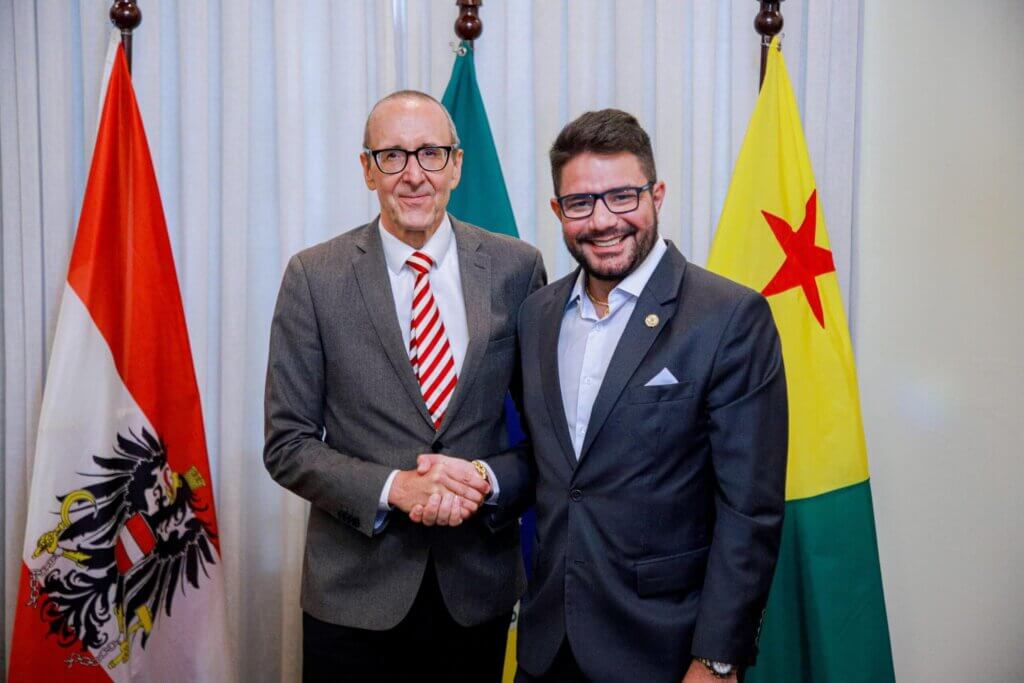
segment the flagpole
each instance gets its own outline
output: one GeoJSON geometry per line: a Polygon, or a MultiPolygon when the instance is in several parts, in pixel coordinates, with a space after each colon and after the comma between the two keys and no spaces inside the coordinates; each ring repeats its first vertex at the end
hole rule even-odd
{"type": "Polygon", "coordinates": [[[130,74],[132,63],[132,32],[141,24],[142,14],[135,0],[115,0],[110,10],[109,15],[110,20],[121,32],[128,69],[130,74]]]}
{"type": "Polygon", "coordinates": [[[455,22],[454,29],[457,36],[460,40],[467,41],[472,48],[473,42],[482,34],[483,24],[479,17],[479,7],[483,4],[482,0],[456,0],[456,4],[459,8],[459,15],[455,22]]]}
{"type": "Polygon", "coordinates": [[[754,19],[754,28],[761,37],[761,53],[759,91],[765,77],[768,51],[772,38],[782,31],[784,21],[780,9],[780,5],[783,0],[759,0],[760,10],[754,19]]]}

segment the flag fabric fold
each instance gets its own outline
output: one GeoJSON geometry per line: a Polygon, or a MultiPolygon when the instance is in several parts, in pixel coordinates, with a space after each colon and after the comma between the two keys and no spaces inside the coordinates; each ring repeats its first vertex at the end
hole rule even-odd
{"type": "Polygon", "coordinates": [[[80,219],[61,302],[40,416],[9,672],[10,681],[63,680],[234,680],[234,666],[228,644],[222,563],[201,408],[177,278],[156,179],[123,50],[118,48],[110,73],[80,219]]]}
{"type": "Polygon", "coordinates": [[[761,633],[757,663],[744,679],[749,682],[781,681],[894,681],[894,676],[879,562],[858,386],[849,331],[820,202],[795,99],[776,38],[769,51],[766,75],[736,165],[708,262],[708,268],[757,290],[768,298],[779,330],[786,370],[790,420],[785,519],[781,551],[761,633]]]}

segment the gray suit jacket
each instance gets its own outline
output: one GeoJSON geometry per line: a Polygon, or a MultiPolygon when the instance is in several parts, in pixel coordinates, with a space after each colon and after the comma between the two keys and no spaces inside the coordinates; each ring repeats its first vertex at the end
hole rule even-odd
{"type": "Polygon", "coordinates": [[[304,561],[301,608],[321,621],[374,630],[392,628],[406,615],[415,597],[429,556],[433,558],[445,602],[457,623],[475,625],[510,610],[525,586],[515,513],[522,505],[512,491],[461,526],[429,528],[411,523],[402,511],[392,511],[385,527],[375,533],[373,525],[384,481],[393,469],[415,469],[417,454],[431,452],[487,461],[500,479],[521,477],[523,449],[508,450],[502,403],[509,389],[518,394],[517,313],[524,298],[544,284],[546,277],[540,253],[525,242],[494,234],[452,218],[470,337],[459,380],[440,429],[435,432],[403,344],[376,220],[291,257],[283,278],[271,330],[265,402],[265,466],[278,483],[311,502],[304,561]]]}
{"type": "MultiPolygon", "coordinates": [[[[530,296],[520,312],[525,420],[537,465],[536,494],[537,528],[533,575],[520,609],[517,652],[520,666],[536,676],[550,665],[563,638],[567,637],[584,673],[593,681],[680,681],[693,655],[736,664],[752,662],[762,613],[775,566],[782,527],[787,446],[787,398],[780,343],[770,308],[762,295],[691,264],[671,245],[643,291],[615,350],[594,404],[578,462],[572,448],[558,378],[558,339],[565,306],[576,272],[530,296]],[[646,386],[665,367],[679,381],[674,385],[646,386]]],[[[502,479],[502,494],[520,483],[502,479]]]]}

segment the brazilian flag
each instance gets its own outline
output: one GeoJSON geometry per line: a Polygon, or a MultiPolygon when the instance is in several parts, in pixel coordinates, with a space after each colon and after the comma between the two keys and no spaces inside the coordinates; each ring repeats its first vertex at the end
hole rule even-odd
{"type": "Polygon", "coordinates": [[[472,48],[464,41],[456,58],[450,80],[442,100],[455,122],[464,154],[462,173],[459,185],[452,193],[448,206],[450,213],[460,219],[497,233],[518,237],[515,221],[489,124],[477,81],[472,48]]]}
{"type": "Polygon", "coordinates": [[[794,96],[776,38],[770,49],[765,80],[743,143],[708,262],[709,269],[754,288],[768,298],[780,335],[786,371],[790,423],[785,517],[780,556],[765,615],[757,663],[747,674],[746,683],[895,681],[879,563],[866,448],[852,346],[824,218],[794,96]]]}

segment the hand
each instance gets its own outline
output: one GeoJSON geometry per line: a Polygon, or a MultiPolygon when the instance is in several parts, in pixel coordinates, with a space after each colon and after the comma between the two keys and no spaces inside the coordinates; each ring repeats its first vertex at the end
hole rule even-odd
{"type": "Polygon", "coordinates": [[[736,671],[724,678],[717,678],[698,660],[694,658],[681,683],[719,683],[723,681],[730,683],[737,683],[738,680],[736,671]]]}
{"type": "Polygon", "coordinates": [[[487,480],[481,477],[475,466],[469,461],[463,459],[432,453],[419,455],[417,459],[417,472],[422,475],[435,477],[436,481],[452,492],[468,501],[480,504],[491,491],[491,487],[487,480]]]}
{"type": "Polygon", "coordinates": [[[425,505],[416,503],[408,513],[411,521],[428,525],[456,526],[476,513],[485,495],[490,492],[490,485],[479,473],[473,464],[465,460],[437,454],[421,454],[417,461],[417,473],[426,477],[434,477],[436,482],[456,495],[449,501],[444,495],[432,496],[425,505]]]}
{"type": "Polygon", "coordinates": [[[429,526],[437,525],[442,526],[457,526],[474,514],[468,510],[466,502],[461,497],[448,493],[443,495],[432,494],[426,506],[416,504],[409,513],[411,521],[429,526]]]}
{"type": "Polygon", "coordinates": [[[460,522],[475,513],[490,487],[472,464],[467,461],[438,454],[424,454],[419,456],[417,470],[400,471],[393,481],[388,499],[388,503],[408,513],[413,521],[434,524],[448,525],[454,519],[453,511],[457,511],[460,522]],[[452,498],[446,499],[444,494],[451,494],[452,498]]]}

